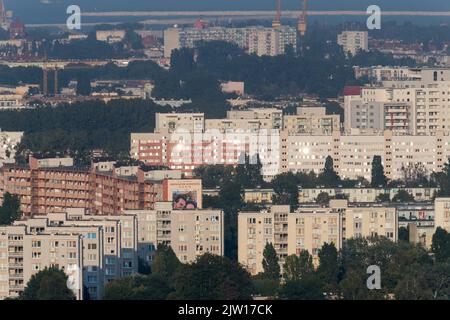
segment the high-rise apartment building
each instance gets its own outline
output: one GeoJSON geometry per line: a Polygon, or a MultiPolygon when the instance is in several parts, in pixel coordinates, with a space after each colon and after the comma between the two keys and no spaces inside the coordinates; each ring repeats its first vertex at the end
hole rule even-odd
{"type": "Polygon", "coordinates": [[[332,135],[317,135],[313,136],[299,135],[290,135],[286,132],[282,132],[281,141],[281,152],[280,156],[281,172],[303,172],[308,173],[312,171],[318,174],[323,170],[326,158],[330,155],[333,159],[335,171],[344,179],[355,179],[361,176],[370,181],[371,175],[372,163],[374,156],[381,156],[386,176],[390,179],[404,179],[404,169],[417,164],[423,166],[426,173],[441,172],[450,155],[450,135],[442,133],[434,136],[393,135],[392,132],[387,131],[382,134],[359,134],[347,135],[336,132],[332,135]]]}
{"type": "Polygon", "coordinates": [[[155,133],[131,133],[131,157],[150,165],[157,165],[166,166],[172,169],[182,170],[186,175],[191,175],[195,168],[204,165],[220,164],[234,166],[245,161],[245,157],[249,156],[254,162],[257,154],[263,166],[263,175],[270,178],[279,172],[279,131],[283,125],[282,111],[272,108],[262,108],[228,112],[227,119],[205,119],[203,114],[190,113],[184,114],[157,114],[156,119],[155,133]]]}
{"type": "Polygon", "coordinates": [[[162,181],[152,180],[152,175],[148,175],[147,167],[135,167],[134,170],[128,169],[115,168],[111,163],[95,163],[90,167],[86,168],[73,166],[72,159],[40,159],[32,156],[28,165],[7,164],[0,168],[0,195],[2,199],[4,193],[8,192],[19,196],[21,201],[21,209],[25,216],[44,215],[51,212],[60,212],[68,208],[82,208],[87,209],[94,214],[119,214],[123,210],[151,209],[156,201],[161,200],[163,196],[162,181]]]}
{"type": "Polygon", "coordinates": [[[301,207],[295,211],[291,211],[290,206],[274,206],[260,212],[241,212],[238,217],[238,260],[243,265],[254,275],[262,271],[263,252],[267,243],[272,243],[280,259],[280,265],[284,264],[286,257],[293,254],[298,254],[303,250],[307,250],[313,257],[313,262],[317,266],[319,262],[318,253],[324,243],[333,243],[339,250],[347,239],[358,237],[384,236],[393,241],[397,241],[398,231],[396,209],[373,204],[357,206],[349,206],[346,200],[333,200],[328,208],[318,207],[301,207]]]}
{"type": "Polygon", "coordinates": [[[23,291],[31,276],[47,267],[56,267],[64,271],[69,277],[71,288],[79,300],[87,296],[91,299],[101,299],[104,292],[104,286],[112,280],[137,273],[138,264],[137,257],[137,215],[103,216],[89,215],[82,209],[69,209],[63,213],[51,213],[47,215],[16,221],[12,226],[0,226],[0,298],[12,297],[17,296],[23,291]]]}
{"type": "Polygon", "coordinates": [[[337,41],[338,45],[342,46],[344,53],[349,53],[354,56],[360,51],[369,51],[368,36],[368,31],[345,31],[338,35],[337,41]]]}
{"type": "Polygon", "coordinates": [[[450,111],[450,81],[415,81],[394,81],[387,86],[379,87],[362,87],[359,92],[345,94],[344,100],[345,120],[345,128],[348,133],[353,129],[358,129],[378,131],[391,130],[397,134],[428,135],[436,135],[439,131],[450,133],[450,111]]]}
{"type": "Polygon", "coordinates": [[[297,46],[297,33],[295,28],[284,26],[280,28],[251,27],[241,28],[209,27],[193,28],[171,28],[164,31],[164,54],[166,58],[170,57],[173,50],[183,48],[194,48],[198,42],[207,41],[223,41],[233,43],[244,49],[251,54],[253,53],[261,56],[265,55],[274,56],[284,54],[288,46],[295,50],[297,46]]]}
{"type": "Polygon", "coordinates": [[[174,209],[172,202],[157,202],[154,210],[133,210],[123,212],[126,214],[136,215],[138,222],[138,253],[140,258],[151,264],[158,244],[170,245],[180,261],[184,263],[193,262],[199,256],[205,253],[220,255],[224,255],[224,241],[223,232],[224,224],[222,210],[204,209],[180,210],[174,209]]]}
{"type": "Polygon", "coordinates": [[[326,115],[326,108],[322,107],[298,107],[296,115],[285,115],[283,119],[284,126],[284,130],[291,134],[307,134],[311,135],[322,134],[331,134],[336,131],[340,131],[340,115],[326,115]]]}

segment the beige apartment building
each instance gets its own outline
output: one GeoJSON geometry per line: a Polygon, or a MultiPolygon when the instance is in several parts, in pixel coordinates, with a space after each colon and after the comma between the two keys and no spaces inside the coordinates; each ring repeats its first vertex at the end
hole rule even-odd
{"type": "Polygon", "coordinates": [[[435,201],[435,228],[440,227],[446,230],[446,231],[450,231],[450,198],[436,198],[435,201]]]}
{"type": "Polygon", "coordinates": [[[344,179],[355,179],[361,176],[370,181],[373,156],[381,156],[386,176],[390,179],[401,179],[405,176],[403,168],[417,164],[422,164],[427,173],[441,172],[450,155],[450,135],[441,133],[434,136],[393,135],[389,130],[381,134],[371,134],[345,135],[335,131],[332,135],[317,135],[313,136],[299,135],[290,135],[286,132],[281,132],[281,151],[280,158],[281,172],[303,172],[308,173],[312,171],[318,174],[323,170],[326,158],[330,155],[333,159],[336,172],[344,179]]]}
{"type": "Polygon", "coordinates": [[[283,119],[284,124],[283,129],[289,133],[287,134],[308,134],[313,135],[320,134],[331,134],[336,131],[340,131],[340,115],[326,115],[326,109],[323,107],[298,107],[296,115],[285,115],[283,119]]]}
{"type": "Polygon", "coordinates": [[[369,37],[367,31],[344,31],[338,35],[337,42],[343,49],[345,54],[351,53],[354,57],[360,50],[365,51],[369,51],[369,45],[368,41],[369,37]]]}
{"type": "Polygon", "coordinates": [[[195,261],[198,256],[207,253],[218,255],[224,255],[224,241],[223,232],[224,224],[222,210],[203,209],[189,210],[175,210],[172,206],[172,202],[157,202],[154,210],[137,210],[125,211],[125,215],[136,215],[138,222],[138,251],[139,257],[151,264],[158,244],[170,245],[180,261],[186,263],[195,261]]]}
{"type": "Polygon", "coordinates": [[[293,254],[298,254],[303,250],[307,250],[313,257],[313,262],[317,266],[319,262],[318,253],[324,243],[333,243],[339,250],[347,239],[358,237],[385,236],[393,241],[397,241],[398,233],[398,226],[396,209],[373,204],[357,206],[350,205],[344,200],[333,200],[328,207],[301,207],[295,211],[291,211],[290,206],[274,206],[260,212],[241,212],[238,217],[238,260],[243,265],[254,275],[263,271],[262,264],[264,247],[268,242],[273,244],[280,260],[280,266],[284,263],[286,257],[293,254]]]}
{"type": "Polygon", "coordinates": [[[137,219],[136,215],[110,216],[99,216],[89,215],[82,209],[69,209],[63,213],[51,213],[45,216],[16,221],[13,226],[0,226],[0,298],[12,297],[17,296],[22,292],[32,275],[47,267],[57,267],[66,272],[72,284],[72,288],[78,299],[88,295],[90,299],[102,299],[105,284],[114,279],[135,274],[138,268],[137,253],[137,219]]]}

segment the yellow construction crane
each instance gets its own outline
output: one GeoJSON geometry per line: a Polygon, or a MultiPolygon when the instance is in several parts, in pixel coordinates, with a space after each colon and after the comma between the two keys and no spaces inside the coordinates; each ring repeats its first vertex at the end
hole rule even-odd
{"type": "Polygon", "coordinates": [[[278,28],[281,27],[281,0],[277,0],[276,3],[277,7],[276,10],[276,14],[275,19],[272,24],[273,29],[274,28],[278,28]]]}
{"type": "Polygon", "coordinates": [[[308,0],[302,0],[303,4],[303,8],[302,13],[299,20],[298,27],[298,31],[302,39],[305,36],[307,28],[307,10],[308,0]]]}

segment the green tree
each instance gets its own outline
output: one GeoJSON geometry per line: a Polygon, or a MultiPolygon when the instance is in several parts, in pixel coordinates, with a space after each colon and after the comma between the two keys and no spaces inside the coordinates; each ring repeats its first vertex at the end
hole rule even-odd
{"type": "Polygon", "coordinates": [[[163,244],[158,245],[153,261],[152,268],[153,275],[154,274],[161,276],[162,278],[170,280],[181,265],[181,263],[178,259],[173,250],[170,246],[163,244]]]}
{"type": "Polygon", "coordinates": [[[433,291],[427,279],[427,273],[431,271],[429,266],[417,264],[409,265],[404,271],[403,269],[404,275],[399,281],[397,285],[394,290],[395,298],[399,300],[429,300],[433,299],[433,291]]]}
{"type": "Polygon", "coordinates": [[[76,93],[77,95],[88,96],[90,95],[92,90],[91,85],[91,81],[90,77],[86,74],[81,74],[77,79],[77,84],[76,93]]]}
{"type": "Polygon", "coordinates": [[[441,262],[443,262],[450,258],[450,236],[446,230],[438,226],[432,238],[432,242],[431,251],[434,253],[436,261],[441,262]]]}
{"type": "Polygon", "coordinates": [[[2,207],[1,205],[0,210],[0,225],[9,225],[13,222],[19,219],[20,219],[21,215],[20,206],[20,200],[18,196],[17,195],[13,195],[8,192],[7,191],[4,195],[2,207]]]}
{"type": "Polygon", "coordinates": [[[272,186],[274,193],[272,200],[273,203],[279,205],[289,205],[295,209],[298,205],[298,186],[295,175],[291,172],[286,172],[288,173],[283,173],[276,176],[272,181],[272,186]]]}
{"type": "Polygon", "coordinates": [[[236,178],[244,188],[250,188],[261,187],[264,183],[262,172],[262,164],[259,155],[254,156],[252,159],[246,155],[245,160],[243,164],[239,164],[236,168],[236,178]]]}
{"type": "Polygon", "coordinates": [[[20,296],[20,300],[74,300],[76,295],[68,288],[67,284],[68,276],[61,270],[52,266],[52,268],[46,268],[33,275],[32,275],[23,292],[20,296]]]}
{"type": "Polygon", "coordinates": [[[324,295],[321,290],[322,286],[320,279],[316,275],[312,274],[309,274],[298,280],[294,280],[288,281],[282,286],[280,293],[280,298],[290,300],[324,300],[324,295]]]}
{"type": "Polygon", "coordinates": [[[272,243],[266,243],[266,245],[263,252],[263,259],[262,263],[264,272],[264,277],[267,279],[279,279],[280,277],[280,270],[279,259],[275,249],[272,243]]]}
{"type": "Polygon", "coordinates": [[[288,256],[285,260],[284,267],[283,265],[284,271],[283,276],[286,281],[296,281],[301,279],[305,276],[314,272],[313,259],[307,250],[302,250],[299,255],[292,255],[288,256]]]}
{"type": "Polygon", "coordinates": [[[393,197],[392,202],[413,202],[415,201],[414,196],[409,193],[405,190],[399,190],[397,194],[393,197]]]}
{"type": "Polygon", "coordinates": [[[440,188],[438,193],[437,196],[442,197],[449,197],[450,195],[450,158],[445,165],[441,173],[437,176],[439,185],[440,188]]]}
{"type": "Polygon", "coordinates": [[[389,194],[385,193],[381,193],[376,197],[376,201],[379,202],[389,202],[391,201],[390,196],[389,194]]]}
{"type": "Polygon", "coordinates": [[[213,255],[208,253],[199,257],[195,263],[181,265],[175,276],[173,283],[175,291],[171,298],[182,300],[237,300],[250,299],[253,291],[253,287],[250,275],[243,267],[236,262],[224,257],[213,255]]]}
{"type": "Polygon", "coordinates": [[[334,244],[324,243],[318,254],[319,260],[319,265],[317,269],[317,273],[322,280],[326,287],[327,292],[335,292],[338,280],[339,270],[339,257],[338,252],[334,244]]]}
{"type": "Polygon", "coordinates": [[[382,164],[382,160],[381,156],[374,156],[372,163],[372,173],[371,186],[375,188],[381,187],[385,187],[387,184],[387,179],[384,173],[384,168],[382,164]]]}
{"type": "Polygon", "coordinates": [[[334,164],[332,156],[328,156],[325,162],[325,166],[323,171],[318,177],[319,182],[320,184],[325,186],[326,187],[336,187],[340,185],[341,184],[341,180],[339,176],[336,172],[334,168],[334,164]]]}
{"type": "Polygon", "coordinates": [[[399,240],[409,242],[409,232],[408,228],[404,227],[400,227],[398,232],[398,236],[399,240]]]}
{"type": "Polygon", "coordinates": [[[125,277],[113,280],[105,286],[104,300],[165,300],[172,291],[167,280],[159,275],[156,274],[146,275],[147,276],[140,275],[125,277]]]}
{"type": "Polygon", "coordinates": [[[328,206],[330,202],[330,198],[331,199],[328,193],[324,192],[320,192],[322,193],[319,193],[316,199],[316,203],[322,206],[328,206]]]}

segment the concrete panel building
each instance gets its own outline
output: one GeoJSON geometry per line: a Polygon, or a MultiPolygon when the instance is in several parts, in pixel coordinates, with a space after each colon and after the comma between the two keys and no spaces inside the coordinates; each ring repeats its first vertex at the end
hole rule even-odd
{"type": "Polygon", "coordinates": [[[268,243],[272,243],[280,259],[280,265],[283,265],[286,257],[293,254],[298,254],[303,250],[307,250],[313,257],[313,262],[317,266],[319,262],[318,255],[320,249],[324,243],[333,243],[339,250],[347,239],[358,237],[383,236],[393,241],[397,241],[398,226],[396,209],[373,204],[369,205],[351,206],[344,200],[333,200],[328,207],[302,207],[292,212],[289,206],[274,206],[260,212],[241,212],[238,217],[238,261],[248,269],[251,274],[255,275],[263,271],[262,264],[264,247],[268,243]]]}
{"type": "Polygon", "coordinates": [[[177,210],[173,208],[172,202],[157,202],[154,210],[135,210],[125,211],[125,215],[136,215],[139,227],[138,232],[138,239],[139,243],[138,248],[139,257],[151,264],[158,244],[170,245],[181,262],[185,263],[192,262],[199,256],[205,253],[210,253],[218,255],[224,255],[224,241],[223,232],[224,224],[222,210],[203,209],[189,210],[177,210]]]}
{"type": "Polygon", "coordinates": [[[137,219],[135,215],[109,216],[99,216],[89,215],[82,209],[69,209],[63,213],[53,213],[43,216],[17,221],[11,226],[0,226],[0,298],[13,297],[19,295],[23,290],[32,275],[47,267],[57,267],[65,272],[69,277],[75,294],[79,300],[87,295],[92,299],[101,299],[104,292],[104,286],[112,280],[137,273],[138,264],[137,257],[137,219]]]}

